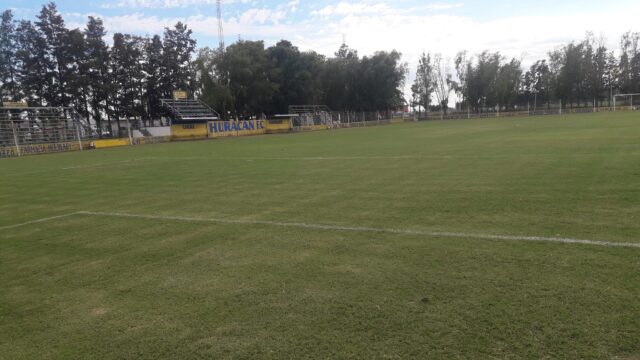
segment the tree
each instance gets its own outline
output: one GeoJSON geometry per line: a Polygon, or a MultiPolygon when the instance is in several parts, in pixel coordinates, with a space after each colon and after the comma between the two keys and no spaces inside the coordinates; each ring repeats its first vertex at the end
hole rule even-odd
{"type": "Polygon", "coordinates": [[[590,63],[593,64],[589,77],[589,87],[591,91],[591,97],[597,102],[593,105],[599,104],[602,99],[608,98],[607,79],[607,61],[609,54],[607,49],[604,44],[604,40],[600,42],[592,56],[590,63]]]}
{"type": "Polygon", "coordinates": [[[507,109],[513,109],[518,99],[522,75],[521,65],[520,61],[514,58],[510,61],[501,65],[498,72],[496,82],[497,104],[507,109]]]}
{"type": "Polygon", "coordinates": [[[195,89],[195,73],[191,58],[195,51],[196,41],[191,38],[192,32],[185,24],[178,22],[173,29],[165,28],[164,36],[162,57],[163,61],[163,76],[161,82],[161,95],[168,98],[172,97],[173,90],[183,90],[191,92],[195,89]]]}
{"type": "Polygon", "coordinates": [[[621,46],[621,53],[619,67],[619,85],[623,93],[635,93],[640,92],[640,32],[629,32],[623,34],[620,42],[621,46]]]}
{"type": "Polygon", "coordinates": [[[67,101],[66,105],[73,106],[82,116],[87,117],[89,116],[88,94],[89,90],[88,71],[88,65],[85,50],[86,45],[84,35],[78,28],[65,32],[65,39],[64,44],[61,50],[62,56],[65,58],[66,66],[60,70],[61,76],[65,82],[65,97],[67,101]]]}
{"type": "Polygon", "coordinates": [[[231,108],[235,108],[236,112],[246,115],[264,113],[270,113],[273,109],[273,98],[279,86],[272,81],[269,75],[273,73],[273,64],[266,54],[263,41],[240,41],[228,47],[224,55],[216,65],[216,71],[223,84],[228,84],[234,104],[229,104],[231,108]]]}
{"type": "Polygon", "coordinates": [[[447,115],[448,109],[449,97],[455,85],[452,79],[452,76],[450,72],[449,61],[443,59],[441,54],[435,54],[433,58],[433,68],[431,81],[434,87],[434,92],[439,105],[445,116],[447,115]]]}
{"type": "Polygon", "coordinates": [[[549,67],[546,60],[537,60],[524,75],[523,83],[523,87],[527,100],[532,101],[533,105],[534,111],[538,108],[538,104],[548,102],[550,101],[550,85],[551,77],[549,67]]]}
{"type": "Polygon", "coordinates": [[[110,56],[111,74],[111,80],[117,87],[117,91],[111,94],[111,102],[119,133],[121,128],[120,120],[124,118],[128,119],[142,116],[144,110],[141,101],[141,92],[144,76],[142,69],[142,56],[144,48],[144,43],[142,37],[119,33],[115,33],[113,40],[113,45],[110,56]]]}
{"type": "Polygon", "coordinates": [[[199,97],[199,99],[203,101],[213,108],[221,110],[223,118],[227,119],[227,109],[235,102],[230,89],[226,82],[229,77],[221,73],[222,60],[223,54],[217,49],[205,48],[200,50],[195,63],[198,87],[196,93],[199,97]]]}
{"type": "Polygon", "coordinates": [[[11,10],[6,10],[1,14],[0,31],[0,100],[9,100],[14,101],[19,100],[20,95],[17,81],[18,73],[18,65],[17,52],[18,48],[16,31],[11,10]]]}
{"type": "Polygon", "coordinates": [[[279,90],[274,94],[273,103],[273,111],[280,113],[285,113],[290,105],[314,104],[319,98],[320,90],[318,75],[322,65],[323,57],[313,52],[306,53],[300,52],[298,48],[294,46],[289,41],[283,40],[275,45],[267,49],[267,55],[273,64],[273,67],[270,76],[273,82],[277,84],[279,90]]]}
{"type": "Polygon", "coordinates": [[[158,35],[154,35],[152,39],[147,39],[145,46],[145,55],[146,61],[144,65],[144,69],[146,78],[145,91],[145,111],[147,118],[151,120],[159,118],[162,114],[161,109],[162,105],[160,100],[162,95],[160,87],[163,71],[162,63],[163,55],[163,46],[162,41],[158,35]]]}
{"type": "Polygon", "coordinates": [[[53,93],[51,75],[53,64],[48,56],[45,39],[42,33],[29,21],[22,20],[16,30],[17,36],[17,45],[16,58],[19,64],[17,76],[20,86],[22,94],[31,105],[46,105],[51,93],[53,93]]]}
{"type": "Polygon", "coordinates": [[[86,77],[88,81],[89,103],[92,116],[96,124],[98,131],[98,135],[102,137],[102,123],[103,117],[107,112],[107,103],[110,91],[109,82],[109,57],[108,48],[103,39],[106,34],[102,19],[89,16],[87,26],[84,33],[86,39],[85,52],[85,59],[87,67],[86,73],[86,77]]]}
{"type": "Polygon", "coordinates": [[[363,58],[360,64],[360,79],[358,83],[360,86],[356,88],[359,95],[360,103],[358,107],[366,111],[384,111],[397,108],[404,103],[403,93],[401,89],[404,85],[406,70],[406,64],[401,63],[401,54],[395,50],[390,52],[377,52],[372,56],[363,58]]]}
{"type": "Polygon", "coordinates": [[[433,71],[431,61],[431,55],[423,52],[420,58],[416,73],[416,78],[412,87],[413,102],[424,109],[428,112],[431,101],[431,97],[435,88],[432,83],[432,73],[433,71]]]}
{"type": "Polygon", "coordinates": [[[619,75],[618,61],[615,56],[613,52],[609,52],[606,59],[605,69],[604,74],[605,82],[604,84],[605,88],[608,92],[608,96],[609,106],[611,106],[613,99],[614,91],[618,89],[619,87],[618,83],[619,75]]]}
{"type": "Polygon", "coordinates": [[[321,77],[322,81],[323,103],[333,109],[346,110],[364,110],[358,107],[359,103],[356,88],[358,81],[358,68],[360,61],[357,51],[350,48],[346,44],[342,44],[338,51],[335,53],[335,57],[328,60],[324,64],[321,77]]]}
{"type": "Polygon", "coordinates": [[[461,98],[461,107],[465,103],[468,111],[470,106],[468,89],[469,81],[469,76],[472,72],[472,59],[468,57],[468,56],[466,51],[460,51],[456,56],[455,60],[454,60],[456,72],[458,80],[454,89],[459,95],[461,98]]]}
{"type": "Polygon", "coordinates": [[[47,90],[44,94],[44,99],[49,106],[69,106],[69,99],[66,93],[67,89],[68,75],[67,68],[69,60],[65,55],[65,48],[67,37],[67,30],[65,27],[64,21],[58,11],[55,3],[51,2],[43,6],[38,16],[38,20],[35,24],[44,38],[44,49],[47,60],[48,70],[47,79],[49,82],[47,90]]]}
{"type": "Polygon", "coordinates": [[[487,109],[495,108],[498,104],[498,98],[497,81],[501,65],[504,60],[502,56],[498,53],[492,53],[485,51],[478,55],[475,65],[468,59],[464,78],[465,80],[465,85],[457,85],[465,90],[466,94],[466,100],[471,107],[477,112],[487,109]]]}

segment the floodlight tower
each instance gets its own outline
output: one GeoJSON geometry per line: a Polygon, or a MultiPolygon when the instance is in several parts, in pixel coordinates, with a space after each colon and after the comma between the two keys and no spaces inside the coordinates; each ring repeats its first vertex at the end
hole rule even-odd
{"type": "Polygon", "coordinates": [[[219,45],[219,49],[221,53],[223,53],[225,49],[224,38],[221,7],[221,0],[216,0],[217,12],[218,29],[219,45]]]}

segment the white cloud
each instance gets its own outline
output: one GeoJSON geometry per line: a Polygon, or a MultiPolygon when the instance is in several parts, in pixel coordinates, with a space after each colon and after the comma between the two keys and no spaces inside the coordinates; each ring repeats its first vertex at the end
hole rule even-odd
{"type": "MultiPolygon", "coordinates": [[[[546,58],[549,51],[570,41],[583,39],[587,31],[592,31],[597,35],[603,33],[610,37],[607,44],[610,49],[618,48],[617,41],[620,35],[630,29],[638,31],[636,15],[640,10],[640,3],[627,11],[617,10],[612,8],[595,13],[552,14],[545,16],[515,16],[489,21],[479,21],[470,17],[443,13],[419,15],[415,12],[389,9],[382,13],[362,13],[345,11],[345,15],[326,23],[327,34],[308,36],[297,44],[302,49],[313,49],[325,54],[331,54],[336,51],[342,39],[343,33],[347,38],[347,43],[361,54],[370,54],[378,50],[388,50],[395,49],[403,53],[403,60],[408,62],[411,73],[405,92],[409,92],[409,87],[413,79],[419,56],[422,52],[442,53],[445,58],[453,58],[458,51],[468,50],[470,54],[476,54],[484,50],[499,51],[506,56],[521,59],[525,67],[539,59],[546,58]]],[[[335,14],[337,8],[331,8],[335,14]]]]}
{"type": "Polygon", "coordinates": [[[312,11],[310,15],[328,16],[351,15],[355,15],[386,12],[386,11],[390,10],[389,6],[383,3],[371,4],[364,2],[353,3],[347,2],[341,2],[336,5],[330,5],[318,10],[312,11]]]}
{"type": "Polygon", "coordinates": [[[293,1],[289,1],[286,6],[290,12],[296,12],[298,7],[300,3],[300,1],[298,0],[291,0],[293,1]]]}
{"type": "MultiPolygon", "coordinates": [[[[104,3],[100,6],[103,8],[129,8],[133,9],[138,8],[170,8],[185,7],[197,5],[212,5],[216,3],[216,0],[118,0],[104,3]]],[[[241,3],[248,3],[250,0],[240,0],[241,3]]],[[[234,3],[237,1],[233,1],[226,0],[225,3],[234,3]]]]}
{"type": "Polygon", "coordinates": [[[434,10],[447,10],[459,8],[463,7],[465,5],[462,3],[451,3],[453,4],[447,3],[434,3],[426,6],[427,9],[434,10]]]}
{"type": "MultiPolygon", "coordinates": [[[[598,36],[602,33],[607,34],[609,49],[617,49],[619,36],[627,30],[639,30],[635,14],[640,13],[640,4],[625,8],[609,7],[598,12],[577,12],[558,14],[551,13],[543,16],[512,16],[499,19],[481,21],[468,16],[456,15],[453,10],[462,7],[462,3],[434,3],[411,9],[397,7],[381,0],[374,2],[343,2],[309,11],[310,17],[297,20],[291,23],[287,21],[294,8],[301,14],[300,2],[293,0],[270,9],[254,7],[225,20],[224,27],[225,33],[234,38],[239,33],[244,39],[265,40],[268,46],[283,38],[293,40],[302,50],[312,50],[331,56],[340,45],[344,34],[350,47],[358,50],[361,55],[367,55],[379,50],[397,50],[403,53],[403,60],[407,61],[413,75],[420,54],[424,51],[443,54],[445,58],[452,58],[459,50],[468,50],[471,55],[484,50],[499,51],[505,56],[521,58],[525,66],[540,58],[546,58],[548,51],[573,40],[582,40],[587,31],[592,31],[598,36]]],[[[163,18],[135,12],[124,16],[105,17],[105,24],[110,32],[161,33],[164,27],[170,27],[178,21],[186,22],[198,36],[207,36],[215,39],[217,34],[216,19],[212,16],[193,16],[185,18],[163,18]]],[[[199,42],[199,46],[215,46],[215,44],[199,42]]],[[[170,0],[175,2],[200,0],[170,0]]],[[[157,0],[135,0],[140,2],[157,0]]]]}
{"type": "Polygon", "coordinates": [[[239,23],[246,25],[259,24],[261,25],[270,22],[277,23],[277,22],[286,18],[286,12],[281,10],[259,9],[252,8],[247,10],[239,16],[239,23]]]}

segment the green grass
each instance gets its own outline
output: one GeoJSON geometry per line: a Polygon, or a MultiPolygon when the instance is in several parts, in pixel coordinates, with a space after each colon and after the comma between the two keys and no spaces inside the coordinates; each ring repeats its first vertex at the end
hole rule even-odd
{"type": "Polygon", "coordinates": [[[640,355],[640,249],[545,242],[504,241],[287,227],[76,215],[15,228],[5,226],[78,211],[98,211],[165,216],[272,221],[479,234],[526,235],[640,243],[640,115],[633,113],[418,123],[359,129],[154,145],[0,160],[0,281],[0,359],[63,358],[491,358],[606,358],[637,359],[640,355]]]}

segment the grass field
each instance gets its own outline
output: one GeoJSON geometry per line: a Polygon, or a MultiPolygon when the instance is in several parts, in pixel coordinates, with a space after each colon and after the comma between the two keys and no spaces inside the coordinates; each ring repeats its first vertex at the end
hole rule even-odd
{"type": "Polygon", "coordinates": [[[0,359],[60,358],[441,358],[640,358],[640,202],[640,113],[605,114],[419,123],[321,132],[153,145],[0,160],[0,359]],[[602,241],[624,246],[553,242],[555,238],[602,241]],[[528,241],[531,236],[553,238],[546,241],[528,241]],[[485,235],[504,235],[505,239],[487,239],[485,235]],[[61,215],[69,215],[40,222],[32,221],[61,215]]]}

